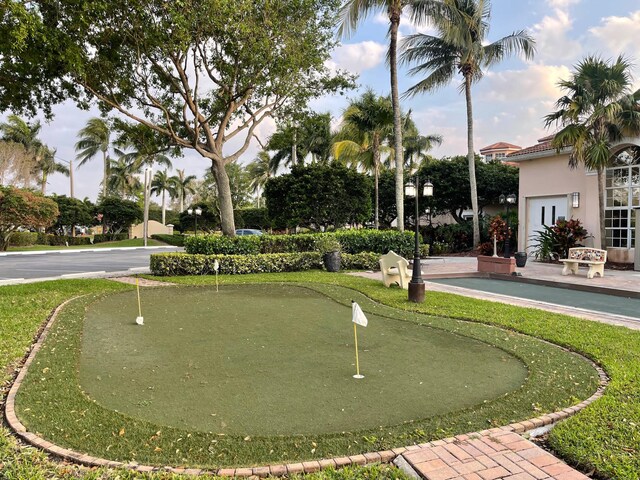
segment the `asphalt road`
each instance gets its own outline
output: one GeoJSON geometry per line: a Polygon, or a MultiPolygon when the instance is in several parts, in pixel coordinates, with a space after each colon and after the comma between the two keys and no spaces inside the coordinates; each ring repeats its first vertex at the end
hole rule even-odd
{"type": "Polygon", "coordinates": [[[24,255],[9,255],[0,257],[0,283],[11,283],[22,280],[53,278],[76,278],[100,276],[115,272],[140,272],[149,267],[150,255],[154,253],[182,250],[176,247],[144,249],[143,248],[102,250],[88,252],[68,251],[55,251],[24,255]]]}

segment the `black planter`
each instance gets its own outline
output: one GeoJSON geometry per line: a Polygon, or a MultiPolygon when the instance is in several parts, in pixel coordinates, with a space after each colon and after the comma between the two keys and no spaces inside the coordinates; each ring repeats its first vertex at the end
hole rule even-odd
{"type": "Polygon", "coordinates": [[[341,253],[338,251],[334,251],[332,252],[328,252],[324,253],[323,258],[323,262],[325,267],[328,272],[337,272],[340,270],[341,262],[341,253]]]}
{"type": "Polygon", "coordinates": [[[527,259],[527,253],[525,252],[515,252],[514,257],[516,262],[516,266],[520,268],[525,267],[527,259]]]}

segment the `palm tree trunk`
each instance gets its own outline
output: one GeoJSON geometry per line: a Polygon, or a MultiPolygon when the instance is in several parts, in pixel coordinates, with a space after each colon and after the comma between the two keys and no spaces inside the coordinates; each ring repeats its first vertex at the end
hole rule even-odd
{"type": "Polygon", "coordinates": [[[471,202],[473,214],[473,244],[474,250],[480,243],[479,216],[478,209],[477,186],[475,171],[475,157],[473,137],[473,118],[471,92],[471,76],[469,74],[465,76],[465,93],[467,113],[468,147],[468,158],[469,178],[471,194],[471,202]]]}
{"type": "Polygon", "coordinates": [[[221,221],[221,225],[222,233],[227,236],[235,237],[235,227],[233,207],[229,178],[226,171],[224,162],[220,161],[212,160],[212,165],[211,170],[215,178],[218,191],[218,197],[221,221]]]}
{"type": "Polygon", "coordinates": [[[162,192],[162,224],[165,225],[166,225],[165,218],[166,211],[165,198],[165,194],[166,190],[163,189],[162,192]]]}
{"type": "Polygon", "coordinates": [[[103,152],[104,173],[103,180],[103,198],[107,198],[107,192],[108,172],[109,168],[108,167],[108,157],[106,152],[103,152]]]}
{"type": "Polygon", "coordinates": [[[390,47],[389,52],[390,68],[391,91],[394,120],[394,135],[395,165],[396,195],[397,227],[399,231],[404,231],[404,192],[402,136],[402,123],[400,106],[398,88],[397,63],[397,41],[401,12],[400,0],[394,0],[388,11],[391,24],[390,31],[390,47]]]}
{"type": "Polygon", "coordinates": [[[179,211],[182,212],[184,211],[184,189],[181,185],[179,188],[179,211]]]}
{"type": "MultiPolygon", "coordinates": [[[[606,177],[604,168],[600,168],[597,170],[598,192],[598,197],[599,217],[600,239],[600,249],[606,249],[606,239],[605,216],[605,181],[606,177]]],[[[635,211],[631,213],[635,215],[635,211]]]]}
{"type": "Polygon", "coordinates": [[[379,176],[380,154],[380,141],[379,137],[377,133],[375,133],[373,139],[372,150],[374,166],[375,188],[375,207],[374,220],[375,230],[379,229],[379,176]]]}
{"type": "Polygon", "coordinates": [[[42,173],[42,177],[41,192],[43,196],[46,195],[47,174],[47,173],[43,171],[42,173]]]}

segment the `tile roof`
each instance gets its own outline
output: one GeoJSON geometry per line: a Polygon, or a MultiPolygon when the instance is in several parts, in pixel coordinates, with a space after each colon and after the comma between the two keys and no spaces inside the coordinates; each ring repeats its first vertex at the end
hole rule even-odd
{"type": "Polygon", "coordinates": [[[516,145],[504,142],[500,142],[481,148],[480,151],[481,153],[488,150],[503,149],[520,149],[521,147],[516,145]]]}
{"type": "Polygon", "coordinates": [[[511,153],[506,156],[510,158],[527,155],[529,154],[547,151],[555,149],[551,146],[551,142],[555,135],[549,135],[538,140],[538,144],[511,153]]]}

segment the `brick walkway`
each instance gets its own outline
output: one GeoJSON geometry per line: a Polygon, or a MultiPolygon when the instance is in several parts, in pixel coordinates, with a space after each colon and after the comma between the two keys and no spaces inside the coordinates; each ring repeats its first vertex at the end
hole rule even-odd
{"type": "Polygon", "coordinates": [[[417,449],[403,455],[404,459],[420,477],[429,480],[495,480],[499,479],[512,480],[589,480],[588,477],[576,471],[546,451],[513,432],[501,431],[483,435],[477,434],[459,436],[447,441],[436,441],[423,448],[417,449]]]}

